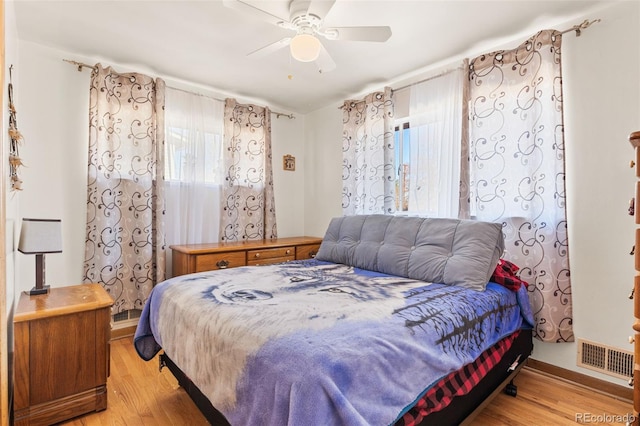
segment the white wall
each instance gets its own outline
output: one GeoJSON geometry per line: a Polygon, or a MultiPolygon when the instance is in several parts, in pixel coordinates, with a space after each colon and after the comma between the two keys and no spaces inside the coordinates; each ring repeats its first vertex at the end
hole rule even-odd
{"type": "MultiPolygon", "coordinates": [[[[28,42],[19,42],[19,67],[13,72],[19,74],[20,84],[15,90],[19,102],[16,106],[18,126],[25,139],[20,153],[25,166],[22,170],[23,190],[20,194],[19,218],[62,218],[63,238],[63,254],[46,254],[46,282],[53,287],[80,284],[82,280],[82,269],[84,257],[84,224],[86,220],[86,205],[89,73],[79,73],[71,66],[62,61],[63,53],[28,42]]],[[[35,283],[35,256],[16,253],[16,290],[29,290],[35,283]]]]}
{"type": "MultiPolygon", "coordinates": [[[[591,16],[585,16],[575,21],[553,26],[559,29],[568,28],[584,19],[603,19],[577,37],[572,33],[565,34],[563,41],[563,66],[568,216],[575,336],[632,351],[633,347],[627,343],[627,337],[632,334],[633,304],[627,297],[633,285],[633,260],[629,253],[634,243],[633,219],[625,215],[629,200],[633,195],[634,176],[628,165],[634,154],[627,139],[629,133],[640,128],[640,2],[622,2],[591,16]]],[[[341,215],[341,112],[335,104],[307,115],[306,143],[307,157],[314,160],[307,165],[305,216],[305,231],[321,235],[331,217],[341,215]]],[[[532,358],[626,386],[624,381],[576,367],[576,343],[547,344],[536,341],[532,358]]],[[[525,39],[519,39],[510,44],[514,47],[525,39]]],[[[489,53],[490,49],[475,54],[489,53]]]]}
{"type": "MultiPolygon", "coordinates": [[[[0,375],[8,374],[8,378],[2,377],[2,382],[8,384],[7,389],[1,389],[0,393],[7,392],[9,407],[13,400],[13,363],[14,341],[13,324],[15,292],[15,255],[14,232],[18,208],[18,195],[9,192],[10,185],[9,179],[5,177],[5,244],[6,254],[5,259],[6,273],[4,283],[0,279],[0,286],[5,285],[4,291],[6,307],[6,323],[0,320],[0,323],[6,324],[6,335],[3,331],[0,335],[6,336],[5,342],[1,342],[0,355],[2,359],[0,364],[7,366],[7,370],[1,370],[0,375]]],[[[13,2],[4,2],[4,9],[4,68],[3,72],[4,78],[2,90],[6,90],[10,82],[18,83],[16,76],[10,80],[8,70],[11,65],[18,67],[18,36],[15,21],[15,11],[13,2]]],[[[8,98],[5,91],[3,97],[4,102],[1,108],[3,120],[1,140],[5,149],[1,150],[3,154],[1,160],[6,166],[8,163],[9,139],[7,131],[8,127],[8,98]]],[[[2,420],[6,420],[9,416],[5,413],[2,420]]]]}
{"type": "MultiPolygon", "coordinates": [[[[6,179],[6,209],[5,213],[6,217],[5,235],[6,253],[6,285],[7,313],[11,315],[14,298],[15,290],[15,266],[16,240],[15,238],[18,208],[19,194],[10,191],[10,184],[8,179],[6,179]]],[[[5,68],[4,72],[5,78],[5,88],[11,81],[14,86],[19,85],[19,79],[15,69],[19,68],[18,55],[18,37],[15,19],[14,2],[5,2],[4,8],[5,20],[5,68]],[[13,64],[12,80],[9,79],[9,67],[13,64]]],[[[8,98],[6,92],[3,94],[4,104],[2,107],[3,119],[3,124],[2,129],[8,130],[8,98]]],[[[8,157],[9,137],[5,130],[2,136],[1,141],[7,149],[5,151],[8,157]]],[[[9,157],[1,159],[7,164],[9,157]]],[[[20,102],[16,98],[14,92],[14,102],[20,102]]]]}
{"type": "Polygon", "coordinates": [[[331,105],[306,116],[305,141],[305,146],[307,161],[304,187],[305,193],[305,230],[307,235],[323,237],[329,222],[332,217],[342,216],[341,198],[342,184],[342,110],[338,109],[338,105],[331,105]]]}
{"type": "MultiPolygon", "coordinates": [[[[579,38],[568,34],[563,40],[563,70],[565,121],[567,202],[575,336],[632,351],[633,347],[627,340],[633,333],[633,302],[627,298],[633,287],[634,268],[633,257],[629,255],[634,242],[634,219],[627,214],[629,199],[634,196],[634,171],[628,167],[635,154],[628,141],[628,134],[640,128],[640,2],[625,2],[598,14],[602,21],[583,32],[579,38]]],[[[577,346],[573,344],[547,344],[537,343],[533,357],[553,364],[587,373],[589,371],[575,367],[577,346]]]]}
{"type": "Polygon", "coordinates": [[[274,187],[278,233],[278,237],[288,237],[304,235],[305,228],[304,223],[305,217],[303,213],[305,196],[304,186],[305,180],[305,173],[307,161],[303,136],[305,124],[305,117],[297,114],[295,120],[282,116],[278,119],[276,115],[272,115],[272,150],[274,187]],[[291,155],[296,158],[295,171],[283,171],[283,155],[291,155]]]}

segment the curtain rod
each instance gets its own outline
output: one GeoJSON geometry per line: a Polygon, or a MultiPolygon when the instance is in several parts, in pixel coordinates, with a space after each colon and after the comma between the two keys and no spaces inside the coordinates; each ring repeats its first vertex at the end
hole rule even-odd
{"type": "Polygon", "coordinates": [[[591,21],[587,20],[583,21],[581,24],[575,25],[572,27],[563,31],[560,31],[560,34],[564,34],[573,31],[577,32],[576,33],[576,37],[578,37],[581,35],[581,31],[588,28],[589,27],[593,24],[599,22],[601,22],[601,19],[596,19],[591,21]]]}
{"type": "Polygon", "coordinates": [[[396,92],[410,87],[415,84],[418,84],[426,82],[443,76],[460,69],[464,68],[460,66],[451,69],[447,69],[437,74],[433,75],[430,76],[419,81],[409,84],[405,85],[395,89],[392,89],[392,92],[396,92]]]}
{"type": "MultiPolygon", "coordinates": [[[[597,19],[590,21],[586,20],[579,24],[575,25],[568,29],[559,32],[563,34],[575,31],[577,37],[581,36],[581,31],[588,28],[593,24],[601,21],[601,19],[597,19]]],[[[396,89],[392,88],[392,92],[400,91],[409,87],[415,84],[419,84],[436,78],[441,77],[459,68],[457,67],[455,68],[446,70],[435,75],[430,76],[424,79],[417,82],[406,85],[396,89]]],[[[338,105],[338,109],[344,109],[344,104],[339,106],[338,105]]],[[[363,103],[364,100],[360,101],[357,101],[356,104],[363,103]]]]}
{"type": "MultiPolygon", "coordinates": [[[[97,71],[97,67],[92,65],[72,60],[67,59],[63,59],[63,61],[71,64],[77,66],[77,70],[80,72],[83,71],[83,68],[88,68],[94,71],[97,71]]],[[[211,96],[183,89],[167,86],[172,89],[177,90],[188,93],[224,102],[225,100],[211,96]]],[[[276,118],[285,117],[293,119],[297,118],[292,114],[288,114],[280,112],[274,111],[270,113],[276,115],[276,118]]]]}
{"type": "MultiPolygon", "coordinates": [[[[447,69],[434,75],[432,75],[419,81],[409,84],[400,87],[395,89],[392,88],[391,91],[393,93],[406,89],[410,87],[415,84],[419,84],[438,78],[462,68],[463,67],[456,67],[451,69],[447,69]]],[[[360,100],[355,102],[356,105],[366,102],[364,100],[360,100]]],[[[338,107],[338,109],[344,109],[344,104],[338,107]]]]}
{"type": "MultiPolygon", "coordinates": [[[[422,83],[438,78],[462,68],[463,67],[456,67],[451,69],[447,69],[438,73],[425,78],[416,82],[411,83],[394,89],[393,87],[391,90],[392,94],[399,91],[406,89],[414,85],[422,83]]],[[[355,102],[356,105],[366,102],[364,100],[360,100],[355,102]]],[[[339,106],[338,105],[338,109],[344,109],[344,104],[343,104],[339,106]]]]}

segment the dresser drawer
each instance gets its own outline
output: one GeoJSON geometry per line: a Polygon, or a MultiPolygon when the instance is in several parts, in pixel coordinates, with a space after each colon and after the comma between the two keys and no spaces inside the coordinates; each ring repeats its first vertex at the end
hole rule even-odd
{"type": "Polygon", "coordinates": [[[248,260],[247,265],[250,266],[260,266],[290,261],[295,260],[295,257],[292,255],[288,256],[268,258],[256,259],[248,260]]]}
{"type": "Polygon", "coordinates": [[[279,248],[275,248],[261,249],[251,250],[247,251],[247,261],[251,264],[250,262],[254,261],[270,259],[281,258],[286,258],[291,257],[292,259],[286,259],[289,260],[295,259],[295,247],[281,247],[279,248]]]}
{"type": "Polygon", "coordinates": [[[634,249],[635,269],[636,271],[640,272],[640,228],[635,229],[635,245],[634,249]]]}
{"type": "Polygon", "coordinates": [[[191,273],[250,265],[261,265],[313,257],[323,239],[315,237],[288,237],[275,239],[251,241],[174,245],[170,246],[172,253],[172,277],[191,273]]]}
{"type": "Polygon", "coordinates": [[[636,184],[635,198],[634,198],[635,222],[636,224],[640,224],[640,206],[636,206],[635,203],[636,203],[640,202],[640,182],[639,180],[636,184]]]}
{"type": "Polygon", "coordinates": [[[315,258],[321,244],[311,244],[309,245],[301,245],[296,247],[296,260],[301,260],[315,258]]]}
{"type": "Polygon", "coordinates": [[[245,252],[243,251],[236,251],[238,252],[215,253],[198,255],[195,259],[195,272],[200,272],[212,270],[232,268],[246,265],[245,252]]]}
{"type": "Polygon", "coordinates": [[[635,275],[634,280],[634,291],[633,295],[634,311],[634,317],[640,319],[640,275],[635,275]]]}

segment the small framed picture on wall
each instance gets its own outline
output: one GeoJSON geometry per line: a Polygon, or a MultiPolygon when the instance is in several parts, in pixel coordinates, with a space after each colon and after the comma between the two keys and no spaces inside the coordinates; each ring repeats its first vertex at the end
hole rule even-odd
{"type": "Polygon", "coordinates": [[[283,170],[288,171],[295,171],[295,157],[294,157],[290,155],[284,155],[283,158],[283,170]]]}

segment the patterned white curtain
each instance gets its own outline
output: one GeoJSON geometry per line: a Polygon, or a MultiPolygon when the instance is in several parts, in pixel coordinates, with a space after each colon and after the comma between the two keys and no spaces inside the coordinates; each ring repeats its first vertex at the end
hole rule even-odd
{"type": "Polygon", "coordinates": [[[240,241],[277,238],[277,233],[273,184],[271,140],[271,120],[269,108],[239,104],[233,99],[227,99],[225,103],[224,120],[224,163],[226,170],[222,201],[223,210],[221,218],[220,241],[240,241]]]}
{"type": "Polygon", "coordinates": [[[473,59],[470,64],[470,104],[471,214],[482,220],[502,222],[507,245],[505,258],[521,267],[521,277],[529,283],[530,298],[536,317],[535,336],[542,341],[555,342],[573,341],[571,290],[566,215],[561,62],[561,35],[558,31],[546,30],[540,32],[515,49],[490,53],[473,59]]]}
{"type": "Polygon", "coordinates": [[[164,278],[165,246],[163,232],[164,206],[162,176],[164,165],[164,81],[135,73],[121,74],[97,64],[92,74],[90,89],[88,190],[84,282],[100,282],[114,299],[113,313],[142,308],[153,286],[164,278]]]}
{"type": "Polygon", "coordinates": [[[365,214],[389,214],[395,211],[394,135],[393,128],[394,107],[391,89],[386,87],[383,92],[375,92],[366,96],[364,100],[345,100],[343,107],[343,183],[342,206],[344,215],[365,214]]]}

